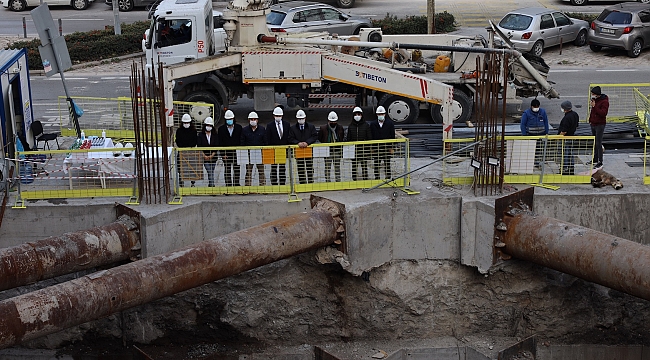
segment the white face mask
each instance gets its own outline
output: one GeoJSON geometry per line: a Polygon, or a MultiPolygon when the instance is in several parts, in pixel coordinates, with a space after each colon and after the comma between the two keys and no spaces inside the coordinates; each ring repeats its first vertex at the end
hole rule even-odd
{"type": "Polygon", "coordinates": [[[280,123],[282,119],[282,117],[275,117],[275,121],[278,123],[280,123]]]}
{"type": "Polygon", "coordinates": [[[354,120],[358,122],[359,121],[360,121],[362,117],[359,115],[355,115],[354,118],[354,120]]]}
{"type": "Polygon", "coordinates": [[[186,128],[190,128],[190,123],[183,123],[183,127],[186,128]]]}
{"type": "Polygon", "coordinates": [[[258,121],[256,120],[251,120],[250,122],[250,126],[254,127],[257,126],[258,121]]]}
{"type": "Polygon", "coordinates": [[[532,108],[533,113],[534,112],[538,112],[539,110],[539,108],[532,108]]]}
{"type": "Polygon", "coordinates": [[[214,128],[211,126],[207,126],[204,128],[208,131],[210,131],[214,128]]]}
{"type": "Polygon", "coordinates": [[[307,120],[303,119],[299,119],[297,120],[298,124],[302,124],[301,125],[305,124],[305,121],[307,120]]]}
{"type": "Polygon", "coordinates": [[[378,121],[383,122],[385,119],[385,115],[379,115],[377,116],[378,120],[378,121]]]}
{"type": "Polygon", "coordinates": [[[596,95],[592,95],[591,98],[593,100],[594,100],[598,97],[596,95]]]}

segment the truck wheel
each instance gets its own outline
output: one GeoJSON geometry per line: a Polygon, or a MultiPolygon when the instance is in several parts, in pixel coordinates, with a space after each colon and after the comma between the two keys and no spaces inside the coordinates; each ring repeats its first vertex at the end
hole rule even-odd
{"type": "Polygon", "coordinates": [[[351,8],[354,6],[355,0],[337,0],[337,6],[340,8],[351,8]]]}
{"type": "Polygon", "coordinates": [[[185,97],[182,101],[191,102],[201,102],[215,105],[214,106],[214,115],[212,116],[216,126],[219,122],[222,116],[223,110],[222,104],[218,97],[211,93],[206,91],[200,91],[191,93],[185,97]]]}
{"type": "MultiPolygon", "coordinates": [[[[451,114],[452,122],[465,122],[470,120],[473,109],[473,102],[471,98],[463,92],[457,90],[454,91],[453,100],[451,108],[451,114]]],[[[434,123],[443,123],[442,111],[444,110],[443,106],[439,104],[435,104],[430,106],[430,113],[434,123]]]]}
{"type": "Polygon", "coordinates": [[[384,94],[378,103],[386,109],[387,115],[394,123],[407,124],[414,123],[417,119],[419,115],[419,107],[417,102],[411,99],[396,95],[388,94],[384,94]]]}

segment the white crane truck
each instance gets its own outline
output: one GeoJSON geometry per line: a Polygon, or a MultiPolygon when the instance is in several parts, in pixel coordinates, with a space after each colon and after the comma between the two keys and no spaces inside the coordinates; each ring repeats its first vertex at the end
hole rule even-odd
{"type": "MultiPolygon", "coordinates": [[[[508,52],[516,57],[509,70],[509,94],[515,93],[520,96],[534,96],[541,92],[548,97],[559,97],[545,78],[549,69],[540,58],[532,65],[517,51],[492,48],[484,38],[453,35],[382,35],[380,29],[362,29],[358,36],[341,38],[327,34],[271,34],[265,24],[270,0],[233,0],[224,12],[222,28],[214,29],[211,0],[163,0],[155,10],[145,46],[151,54],[147,61],[149,67],[163,61],[166,104],[174,99],[215,104],[215,122],[220,119],[225,106],[244,95],[254,100],[255,111],[272,110],[276,103],[276,94],[285,94],[289,106],[334,108],[343,105],[321,103],[328,98],[351,98],[361,107],[370,103],[385,106],[389,117],[397,123],[411,123],[417,119],[420,109],[430,110],[433,120],[449,125],[455,121],[467,121],[471,117],[475,79],[469,76],[476,68],[476,58],[490,52],[508,52]],[[432,72],[438,54],[448,55],[451,61],[449,72],[432,72]],[[215,44],[215,38],[223,39],[224,44],[215,44]]],[[[168,116],[168,125],[173,126],[173,119],[168,116]]]]}

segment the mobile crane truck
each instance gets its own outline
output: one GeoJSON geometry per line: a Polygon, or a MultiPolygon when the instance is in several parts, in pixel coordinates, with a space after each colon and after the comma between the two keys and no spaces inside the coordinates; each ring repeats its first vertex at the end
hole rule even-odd
{"type": "MultiPolygon", "coordinates": [[[[421,108],[430,111],[434,121],[445,123],[445,135],[449,136],[452,122],[470,120],[475,80],[462,75],[475,71],[476,57],[486,53],[507,52],[515,56],[509,72],[509,84],[518,96],[533,96],[541,93],[550,98],[559,96],[546,80],[548,66],[539,58],[532,65],[518,51],[493,48],[484,38],[453,35],[383,35],[380,29],[362,29],[357,37],[340,38],[334,35],[309,33],[296,34],[270,33],[266,24],[266,15],[269,11],[269,0],[232,0],[224,12],[222,28],[214,29],[211,0],[163,0],[155,10],[145,44],[152,56],[147,59],[148,67],[164,62],[163,80],[167,105],[174,99],[215,104],[215,122],[220,119],[225,105],[244,95],[253,99],[256,111],[271,111],[276,103],[276,94],[285,94],[288,106],[315,107],[333,107],[337,105],[320,103],[327,98],[353,98],[358,106],[368,105],[368,98],[387,109],[387,116],[397,123],[410,123],[416,120],[421,108]],[[451,71],[432,72],[437,54],[449,54],[451,71]],[[175,36],[168,36],[170,27],[178,29],[175,36]],[[215,44],[215,38],[222,39],[223,44],[215,44]],[[186,29],[180,31],[182,23],[186,29]]],[[[167,126],[173,126],[173,118],[168,115],[167,126]]]]}

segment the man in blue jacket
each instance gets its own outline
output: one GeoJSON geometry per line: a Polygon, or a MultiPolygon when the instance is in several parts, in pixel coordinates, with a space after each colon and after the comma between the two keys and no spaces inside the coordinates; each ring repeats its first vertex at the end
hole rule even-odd
{"type": "MultiPolygon", "coordinates": [[[[537,99],[532,99],[530,108],[523,113],[520,126],[522,135],[527,136],[540,136],[547,135],[549,130],[548,118],[544,109],[540,107],[540,101],[537,99]]],[[[536,142],[536,146],[534,160],[536,166],[540,166],[544,159],[544,146],[546,139],[540,141],[539,138],[536,142]]]]}

